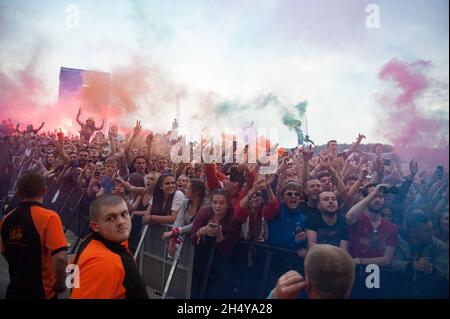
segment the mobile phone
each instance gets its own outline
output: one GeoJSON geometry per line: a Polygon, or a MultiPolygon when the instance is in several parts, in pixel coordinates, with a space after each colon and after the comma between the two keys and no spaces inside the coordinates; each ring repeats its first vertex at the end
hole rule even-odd
{"type": "Polygon", "coordinates": [[[96,170],[95,169],[94,175],[95,177],[99,177],[100,175],[100,171],[96,170]]]}
{"type": "Polygon", "coordinates": [[[260,174],[258,173],[256,177],[255,184],[261,183],[261,181],[265,181],[266,177],[264,174],[260,174]]]}
{"type": "Polygon", "coordinates": [[[386,166],[390,166],[390,160],[386,159],[383,160],[383,165],[386,166]]]}
{"type": "Polygon", "coordinates": [[[216,223],[211,222],[209,223],[208,224],[209,227],[214,229],[218,228],[219,225],[216,223]]]}
{"type": "Polygon", "coordinates": [[[381,192],[385,194],[399,194],[399,188],[397,186],[393,185],[391,186],[383,187],[381,188],[381,192]]]}

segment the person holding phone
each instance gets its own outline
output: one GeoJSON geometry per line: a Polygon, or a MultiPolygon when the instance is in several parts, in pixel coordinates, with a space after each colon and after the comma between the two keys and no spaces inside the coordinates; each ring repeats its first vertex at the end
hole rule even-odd
{"type": "Polygon", "coordinates": [[[99,175],[98,170],[94,171],[94,176],[91,180],[88,187],[88,197],[98,197],[105,193],[112,193],[115,187],[114,181],[117,174],[118,166],[117,161],[113,158],[108,158],[105,162],[105,174],[102,179],[99,175]]]}
{"type": "Polygon", "coordinates": [[[407,220],[407,230],[399,235],[400,241],[392,262],[392,268],[404,282],[398,297],[403,298],[448,298],[448,253],[446,245],[440,240],[433,236],[433,224],[429,217],[423,214],[412,214],[407,220]]]}
{"type": "Polygon", "coordinates": [[[243,238],[250,241],[256,241],[263,242],[267,241],[268,231],[266,222],[263,215],[263,209],[264,205],[263,192],[267,185],[271,185],[274,179],[274,175],[268,175],[258,174],[255,182],[253,186],[249,191],[235,207],[235,218],[242,223],[241,236],[243,238]]]}
{"type": "Polygon", "coordinates": [[[220,189],[216,189],[211,195],[212,205],[200,209],[192,225],[191,239],[195,245],[201,245],[207,237],[214,239],[216,244],[217,249],[220,254],[225,255],[229,254],[239,241],[240,237],[241,226],[234,216],[234,209],[231,200],[230,195],[226,192],[220,189]]]}
{"type": "Polygon", "coordinates": [[[366,157],[368,161],[374,163],[378,160],[381,160],[386,172],[392,171],[394,168],[404,177],[402,173],[399,160],[395,152],[383,152],[383,144],[377,142],[373,147],[372,153],[362,151],[362,150],[358,149],[357,152],[366,157]]]}

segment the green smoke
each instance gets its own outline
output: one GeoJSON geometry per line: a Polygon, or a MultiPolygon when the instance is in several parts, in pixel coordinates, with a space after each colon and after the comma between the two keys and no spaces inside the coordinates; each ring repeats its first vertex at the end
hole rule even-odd
{"type": "Polygon", "coordinates": [[[290,130],[294,130],[296,133],[298,141],[298,145],[303,144],[304,140],[302,129],[301,130],[302,123],[299,118],[305,115],[306,111],[307,103],[307,101],[304,101],[292,106],[296,109],[299,116],[297,117],[292,113],[286,110],[282,118],[283,122],[283,124],[287,126],[290,130]]]}
{"type": "Polygon", "coordinates": [[[224,115],[227,114],[234,109],[234,107],[232,103],[228,101],[224,101],[226,102],[222,102],[216,105],[216,113],[220,115],[224,115]]]}
{"type": "Polygon", "coordinates": [[[300,116],[304,116],[304,115],[306,112],[307,105],[307,101],[302,101],[304,102],[299,102],[298,104],[294,106],[295,110],[296,108],[300,116]]]}
{"type": "Polygon", "coordinates": [[[301,127],[301,121],[296,119],[292,113],[288,112],[286,112],[283,117],[283,124],[287,126],[288,128],[293,129],[295,130],[297,127],[301,127]]]}

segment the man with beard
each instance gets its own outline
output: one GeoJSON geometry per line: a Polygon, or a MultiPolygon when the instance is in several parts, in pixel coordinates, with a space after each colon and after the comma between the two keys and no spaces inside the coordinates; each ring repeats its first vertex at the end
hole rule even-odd
{"type": "Polygon", "coordinates": [[[313,215],[320,215],[321,211],[317,207],[319,200],[319,196],[322,191],[322,185],[318,179],[311,179],[306,183],[305,194],[307,196],[307,200],[299,205],[300,209],[306,216],[308,218],[313,215]]]}
{"type": "Polygon", "coordinates": [[[414,213],[408,218],[406,223],[407,229],[400,234],[400,242],[392,262],[392,267],[397,273],[396,278],[402,282],[395,287],[400,287],[396,297],[405,298],[448,298],[448,254],[445,244],[437,238],[433,236],[433,225],[429,217],[423,214],[414,213]]]}
{"type": "Polygon", "coordinates": [[[99,131],[103,129],[105,120],[103,118],[102,124],[98,129],[95,125],[95,119],[92,117],[88,117],[88,118],[85,123],[81,122],[80,117],[82,110],[80,106],[76,119],[77,123],[81,126],[80,134],[80,138],[81,142],[84,142],[89,143],[90,139],[92,135],[95,131],[99,131]]]}
{"type": "Polygon", "coordinates": [[[343,248],[343,249],[347,250],[348,246],[348,233],[345,219],[342,215],[338,213],[338,204],[336,196],[333,192],[325,191],[319,195],[319,200],[318,207],[320,211],[320,214],[315,214],[308,217],[305,222],[306,234],[309,248],[317,244],[327,244],[343,248]]]}
{"type": "Polygon", "coordinates": [[[388,221],[382,219],[380,214],[384,207],[384,198],[383,189],[388,185],[370,183],[364,187],[368,190],[368,195],[350,209],[346,216],[346,221],[349,226],[350,252],[354,260],[355,264],[376,264],[380,266],[385,266],[390,265],[395,249],[398,244],[398,233],[396,225],[388,221]]]}
{"type": "MultiPolygon", "coordinates": [[[[381,213],[384,207],[384,191],[388,185],[381,184],[369,183],[363,188],[367,191],[367,195],[350,209],[346,215],[346,221],[349,226],[349,251],[360,275],[355,284],[354,297],[373,297],[379,298],[384,296],[382,289],[367,289],[365,283],[365,265],[375,264],[381,267],[386,267],[390,265],[398,242],[398,233],[397,226],[381,217],[381,213]]],[[[381,278],[379,282],[386,282],[381,278]]]]}

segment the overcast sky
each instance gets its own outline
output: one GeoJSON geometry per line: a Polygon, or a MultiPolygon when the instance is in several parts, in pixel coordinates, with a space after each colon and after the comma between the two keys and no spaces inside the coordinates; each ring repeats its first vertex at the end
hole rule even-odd
{"type": "MultiPolygon", "coordinates": [[[[377,105],[375,97],[384,88],[377,76],[384,64],[395,58],[407,62],[430,60],[432,64],[426,75],[448,84],[448,1],[391,0],[387,1],[348,0],[344,1],[322,0],[307,1],[303,0],[231,0],[127,1],[123,0],[77,1],[1,1],[0,30],[0,62],[3,70],[10,71],[26,62],[33,47],[42,45],[38,71],[55,99],[57,95],[59,68],[62,66],[110,72],[115,66],[128,64],[134,56],[141,56],[150,64],[162,69],[176,82],[193,92],[213,93],[222,100],[247,102],[261,95],[273,93],[288,106],[307,100],[308,133],[320,144],[333,137],[340,142],[352,142],[360,131],[366,133],[369,142],[381,140],[375,134],[377,105]],[[373,3],[379,7],[379,28],[366,27],[367,5],[373,3]],[[69,4],[75,4],[79,10],[78,24],[71,20],[73,12],[69,4]]],[[[253,119],[258,127],[279,127],[285,146],[294,142],[296,136],[282,125],[278,110],[270,108],[257,112],[246,110],[231,114],[228,119],[230,125],[253,119]]],[[[181,100],[183,118],[188,118],[196,107],[195,102],[181,100]]],[[[175,112],[172,104],[163,112],[171,118],[162,125],[169,127],[175,112]]],[[[448,95],[446,105],[437,105],[443,109],[448,108],[448,95]]]]}

